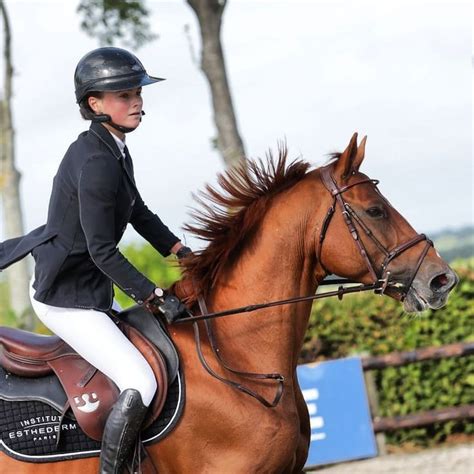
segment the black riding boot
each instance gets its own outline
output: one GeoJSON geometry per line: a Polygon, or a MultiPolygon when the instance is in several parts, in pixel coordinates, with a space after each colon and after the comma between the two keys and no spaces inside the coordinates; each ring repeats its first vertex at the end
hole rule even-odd
{"type": "Polygon", "coordinates": [[[133,448],[148,407],[144,406],[142,400],[141,395],[136,389],[126,389],[121,393],[119,398],[113,407],[106,423],[102,440],[102,444],[100,458],[100,474],[120,474],[124,464],[133,448]]]}

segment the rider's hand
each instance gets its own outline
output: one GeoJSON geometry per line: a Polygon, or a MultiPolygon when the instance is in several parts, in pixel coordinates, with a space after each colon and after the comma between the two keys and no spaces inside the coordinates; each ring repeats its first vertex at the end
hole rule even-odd
{"type": "Polygon", "coordinates": [[[165,294],[163,303],[158,305],[158,309],[164,316],[168,323],[172,323],[178,319],[181,315],[185,314],[187,310],[185,305],[174,295],[170,294],[165,294]]]}
{"type": "Polygon", "coordinates": [[[191,249],[192,248],[190,248],[186,246],[181,246],[177,252],[176,251],[176,256],[178,260],[180,260],[193,253],[191,249]]]}
{"type": "Polygon", "coordinates": [[[146,304],[152,304],[157,305],[163,302],[164,296],[164,292],[162,288],[156,287],[154,290],[144,302],[146,304]]]}

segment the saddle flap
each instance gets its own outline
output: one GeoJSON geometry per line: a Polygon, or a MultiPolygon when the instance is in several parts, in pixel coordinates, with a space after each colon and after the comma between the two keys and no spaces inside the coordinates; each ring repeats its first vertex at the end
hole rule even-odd
{"type": "Polygon", "coordinates": [[[116,315],[117,319],[136,329],[150,341],[155,347],[159,348],[160,353],[164,357],[168,374],[168,383],[172,384],[175,379],[178,372],[179,364],[179,358],[175,347],[167,333],[159,318],[142,306],[134,306],[121,312],[116,315]]]}
{"type": "Polygon", "coordinates": [[[158,417],[162,410],[168,394],[168,384],[167,367],[164,359],[160,351],[143,335],[136,329],[123,322],[119,322],[119,326],[122,331],[127,337],[142,354],[152,369],[157,383],[157,390],[153,399],[148,413],[145,419],[143,427],[144,429],[150,426],[158,417]]]}
{"type": "Polygon", "coordinates": [[[119,390],[111,380],[77,354],[70,354],[48,362],[60,381],[68,398],[69,404],[82,430],[92,439],[100,441],[108,415],[119,394],[119,390]]]}

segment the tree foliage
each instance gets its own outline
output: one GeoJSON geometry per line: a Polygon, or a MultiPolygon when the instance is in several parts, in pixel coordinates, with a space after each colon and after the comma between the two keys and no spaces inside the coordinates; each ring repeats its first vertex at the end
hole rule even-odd
{"type": "Polygon", "coordinates": [[[116,41],[135,49],[156,38],[158,36],[151,31],[148,19],[149,12],[142,0],[81,0],[79,5],[77,11],[82,18],[81,27],[89,36],[98,38],[101,46],[110,45],[114,45],[116,41]]]}

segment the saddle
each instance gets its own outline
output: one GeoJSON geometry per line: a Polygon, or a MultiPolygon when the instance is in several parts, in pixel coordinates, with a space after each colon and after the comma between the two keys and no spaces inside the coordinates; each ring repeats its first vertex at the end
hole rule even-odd
{"type": "MultiPolygon", "coordinates": [[[[70,408],[83,431],[92,439],[100,441],[108,414],[119,395],[119,390],[111,380],[86,361],[69,346],[57,336],[44,336],[21,330],[7,327],[0,327],[0,364],[6,371],[22,377],[39,378],[55,375],[59,380],[67,397],[67,402],[63,410],[63,415],[70,408]]],[[[166,361],[161,353],[153,343],[139,331],[123,320],[119,320],[118,325],[121,330],[143,355],[153,370],[158,387],[144,424],[144,429],[151,425],[159,416],[166,399],[170,377],[170,360],[166,361]]],[[[127,311],[126,320],[140,320],[141,315],[133,314],[133,309],[127,311]]],[[[149,316],[147,320],[155,319],[152,314],[141,308],[136,308],[135,312],[147,312],[149,316]]],[[[154,340],[163,340],[163,335],[156,336],[156,330],[154,340]]],[[[178,360],[175,351],[171,366],[178,360]]],[[[145,328],[148,323],[140,322],[145,328]]],[[[165,351],[172,352],[168,346],[165,351]]]]}

